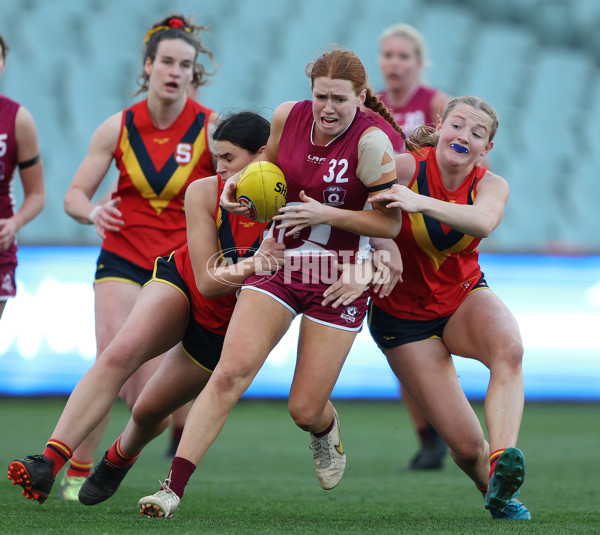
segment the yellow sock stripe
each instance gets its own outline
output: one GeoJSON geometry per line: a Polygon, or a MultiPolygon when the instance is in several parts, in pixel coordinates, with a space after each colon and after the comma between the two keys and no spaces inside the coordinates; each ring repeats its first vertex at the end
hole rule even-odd
{"type": "Polygon", "coordinates": [[[93,465],[93,461],[85,462],[81,462],[72,458],[70,461],[70,467],[75,468],[73,469],[84,471],[82,470],[87,470],[91,469],[93,465]]]}
{"type": "Polygon", "coordinates": [[[491,464],[494,460],[495,460],[500,456],[501,456],[505,449],[499,449],[501,450],[497,450],[491,454],[489,458],[491,464]]]}
{"type": "Polygon", "coordinates": [[[132,460],[136,459],[139,455],[139,453],[135,455],[131,456],[128,455],[124,453],[123,452],[120,446],[121,440],[121,436],[120,436],[117,441],[115,445],[116,452],[118,456],[125,460],[132,460]]]}
{"type": "Polygon", "coordinates": [[[72,454],[72,452],[70,448],[60,442],[51,439],[47,442],[47,446],[50,446],[61,451],[63,453],[64,453],[67,458],[71,458],[72,454]]]}

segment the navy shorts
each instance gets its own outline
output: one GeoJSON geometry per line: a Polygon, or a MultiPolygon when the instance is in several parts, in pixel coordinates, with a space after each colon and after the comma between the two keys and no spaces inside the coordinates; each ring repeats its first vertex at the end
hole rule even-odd
{"type": "MultiPolygon", "coordinates": [[[[414,320],[398,318],[377,307],[372,300],[369,305],[368,316],[368,326],[373,339],[381,349],[388,349],[412,342],[433,338],[443,339],[443,331],[447,323],[452,316],[451,315],[430,320],[414,320]]],[[[482,274],[482,276],[469,292],[482,288],[487,288],[488,286],[482,274]]]]}
{"type": "Polygon", "coordinates": [[[181,342],[182,347],[185,353],[202,368],[209,372],[213,371],[219,361],[224,341],[224,336],[208,330],[195,320],[193,313],[193,303],[189,289],[185,281],[178,271],[172,254],[168,257],[161,257],[156,260],[154,271],[151,280],[165,283],[176,288],[186,296],[190,308],[187,328],[181,342]]]}
{"type": "Polygon", "coordinates": [[[97,262],[97,266],[94,283],[109,281],[131,282],[142,286],[152,278],[153,271],[142,267],[114,253],[101,249],[97,262]]]}

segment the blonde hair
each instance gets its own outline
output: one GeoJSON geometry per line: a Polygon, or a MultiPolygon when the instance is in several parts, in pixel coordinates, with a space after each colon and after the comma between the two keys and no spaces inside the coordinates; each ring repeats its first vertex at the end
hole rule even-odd
{"type": "MultiPolygon", "coordinates": [[[[489,103],[479,97],[473,96],[459,96],[450,100],[445,109],[442,115],[441,121],[444,122],[450,113],[457,105],[462,104],[470,106],[475,109],[484,112],[490,119],[490,126],[488,143],[492,141],[496,134],[499,124],[497,113],[489,103]]],[[[421,125],[410,134],[411,140],[417,147],[436,146],[438,141],[438,136],[435,128],[427,125],[421,125]]]]}
{"type": "Polygon", "coordinates": [[[410,41],[413,45],[415,50],[415,54],[421,63],[424,69],[431,67],[431,61],[429,60],[424,38],[422,34],[414,27],[405,23],[399,23],[384,29],[379,36],[379,43],[381,48],[384,41],[391,38],[402,38],[410,41]]]}

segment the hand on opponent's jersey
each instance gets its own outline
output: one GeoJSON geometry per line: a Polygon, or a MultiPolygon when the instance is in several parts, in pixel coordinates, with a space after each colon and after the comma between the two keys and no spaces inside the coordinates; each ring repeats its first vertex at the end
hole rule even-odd
{"type": "Polygon", "coordinates": [[[273,273],[283,268],[285,260],[285,244],[278,242],[273,238],[268,238],[261,243],[260,247],[255,256],[256,268],[255,273],[260,274],[273,273]]]}
{"type": "Polygon", "coordinates": [[[423,209],[420,202],[422,196],[414,192],[404,185],[394,184],[388,189],[370,196],[367,200],[370,202],[387,202],[386,207],[389,208],[401,208],[404,212],[414,213],[421,212],[423,209]]]}
{"type": "Polygon", "coordinates": [[[322,306],[329,306],[336,308],[341,305],[346,306],[350,304],[367,290],[373,277],[373,263],[371,258],[359,263],[346,263],[340,264],[334,260],[334,268],[337,268],[341,273],[339,279],[325,290],[322,306]]]}
{"type": "Polygon", "coordinates": [[[373,293],[382,298],[387,297],[391,292],[397,283],[402,281],[403,264],[401,255],[397,246],[393,240],[384,240],[387,244],[387,247],[375,250],[372,255],[373,263],[373,277],[371,283],[373,293]]]}

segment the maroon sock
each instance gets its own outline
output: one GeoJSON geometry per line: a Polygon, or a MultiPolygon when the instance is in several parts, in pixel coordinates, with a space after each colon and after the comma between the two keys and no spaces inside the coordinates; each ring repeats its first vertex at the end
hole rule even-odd
{"type": "Polygon", "coordinates": [[[185,458],[175,456],[173,459],[169,475],[170,483],[169,488],[181,499],[183,496],[185,488],[191,476],[194,472],[197,466],[185,458]]]}
{"type": "Polygon", "coordinates": [[[183,432],[183,426],[173,426],[172,429],[171,436],[171,440],[175,442],[179,442],[181,440],[183,432]]]}
{"type": "Polygon", "coordinates": [[[330,424],[324,431],[317,433],[310,433],[314,436],[318,438],[321,437],[322,437],[329,433],[332,430],[335,423],[335,416],[334,418],[330,424]]]}
{"type": "Polygon", "coordinates": [[[44,451],[42,455],[47,459],[53,463],[52,471],[55,477],[65,464],[69,461],[73,454],[72,450],[65,444],[57,440],[51,438],[47,443],[44,451]]]}
{"type": "Polygon", "coordinates": [[[423,427],[425,428],[421,428],[417,429],[417,434],[418,434],[421,445],[425,444],[426,440],[428,436],[428,427],[423,427]]]}

